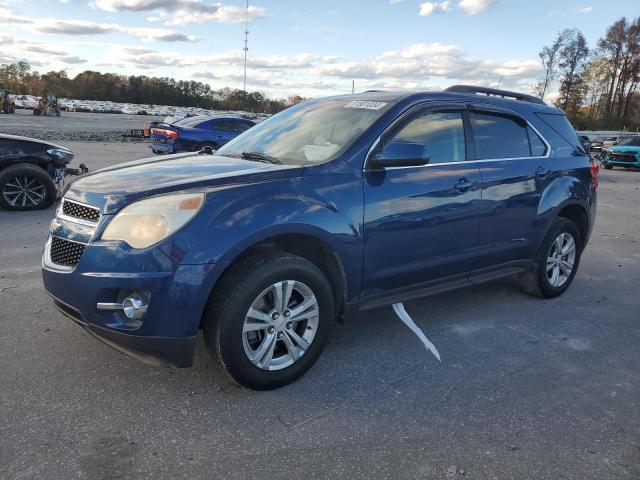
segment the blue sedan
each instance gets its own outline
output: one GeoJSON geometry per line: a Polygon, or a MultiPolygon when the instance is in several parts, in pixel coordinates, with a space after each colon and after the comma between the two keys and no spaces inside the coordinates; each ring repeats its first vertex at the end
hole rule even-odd
{"type": "Polygon", "coordinates": [[[235,116],[222,116],[218,117],[200,116],[195,116],[180,120],[172,124],[164,123],[155,124],[151,129],[150,135],[151,141],[149,146],[155,154],[198,151],[208,146],[215,150],[256,124],[253,121],[235,116]]]}

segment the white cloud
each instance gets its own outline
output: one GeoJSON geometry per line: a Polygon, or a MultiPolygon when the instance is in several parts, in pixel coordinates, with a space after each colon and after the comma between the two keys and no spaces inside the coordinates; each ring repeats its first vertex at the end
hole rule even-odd
{"type": "Polygon", "coordinates": [[[592,6],[588,6],[586,7],[582,7],[578,9],[578,13],[584,14],[588,13],[592,13],[594,9],[593,8],[592,6]]]}
{"type": "Polygon", "coordinates": [[[63,68],[68,65],[74,65],[87,63],[87,60],[72,54],[66,49],[54,45],[37,42],[32,42],[7,36],[0,34],[0,44],[4,47],[0,53],[0,63],[11,63],[23,60],[29,62],[32,66],[49,65],[54,65],[63,68]]]}
{"type": "Polygon", "coordinates": [[[131,35],[143,41],[187,42],[194,43],[200,41],[197,37],[169,29],[155,28],[127,27],[114,23],[107,24],[75,19],[65,20],[50,18],[39,18],[23,17],[14,15],[7,9],[0,8],[0,25],[23,25],[25,29],[36,32],[58,35],[85,36],[92,35],[101,35],[119,33],[131,35]]]}
{"type": "Polygon", "coordinates": [[[435,14],[442,14],[450,11],[450,4],[449,0],[444,1],[439,3],[427,2],[421,4],[419,14],[421,16],[429,16],[435,14]]]}
{"type": "Polygon", "coordinates": [[[498,3],[501,0],[460,0],[459,4],[459,8],[467,15],[471,16],[476,15],[484,11],[490,7],[498,3]]]}
{"type": "MultiPolygon", "coordinates": [[[[95,7],[109,12],[130,11],[136,12],[149,11],[157,12],[168,24],[177,25],[192,23],[203,23],[207,22],[224,23],[236,23],[245,21],[247,12],[244,8],[234,5],[225,5],[221,3],[208,4],[198,0],[95,0],[95,7]]],[[[263,18],[267,15],[265,8],[250,5],[248,13],[251,20],[263,18]]]]}
{"type": "Polygon", "coordinates": [[[392,5],[400,3],[404,1],[405,0],[390,0],[390,4],[392,4],[392,5]]]}

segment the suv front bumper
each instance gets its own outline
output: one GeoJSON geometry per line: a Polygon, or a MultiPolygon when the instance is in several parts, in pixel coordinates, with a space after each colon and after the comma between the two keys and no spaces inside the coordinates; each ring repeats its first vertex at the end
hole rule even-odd
{"type": "Polygon", "coordinates": [[[97,339],[117,350],[150,365],[166,365],[181,368],[190,367],[193,362],[193,355],[197,337],[193,336],[187,337],[160,337],[133,335],[102,327],[89,323],[83,316],[80,311],[52,296],[55,305],[61,313],[75,322],[97,339]]]}
{"type": "Polygon", "coordinates": [[[142,251],[126,250],[114,244],[94,243],[87,244],[79,262],[74,268],[60,268],[51,262],[49,255],[51,235],[43,254],[42,272],[45,289],[61,312],[101,341],[118,350],[149,364],[182,367],[191,366],[197,335],[204,310],[215,281],[224,269],[224,264],[176,265],[159,249],[154,247],[142,251]],[[98,304],[114,304],[121,303],[123,296],[133,292],[143,292],[150,299],[145,315],[139,320],[133,321],[125,316],[123,310],[106,310],[98,308],[98,304]]]}

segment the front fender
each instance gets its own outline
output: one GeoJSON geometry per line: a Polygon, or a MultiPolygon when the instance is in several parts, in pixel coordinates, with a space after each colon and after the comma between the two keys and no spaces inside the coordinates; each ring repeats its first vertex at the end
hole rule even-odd
{"type": "Polygon", "coordinates": [[[359,292],[362,270],[362,247],[361,226],[363,210],[362,179],[357,173],[349,172],[310,176],[223,187],[209,194],[202,210],[193,221],[159,246],[176,264],[229,264],[253,245],[279,235],[296,234],[312,236],[322,241],[332,249],[342,264],[347,278],[348,292],[359,292]]]}

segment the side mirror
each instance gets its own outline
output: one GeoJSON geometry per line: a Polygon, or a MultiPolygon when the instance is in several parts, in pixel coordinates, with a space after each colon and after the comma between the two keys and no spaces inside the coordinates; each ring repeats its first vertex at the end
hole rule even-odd
{"type": "Polygon", "coordinates": [[[425,146],[421,144],[402,142],[392,142],[384,147],[382,152],[375,154],[369,158],[369,163],[373,168],[395,167],[418,166],[427,165],[430,159],[429,156],[424,152],[425,146]]]}

